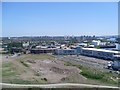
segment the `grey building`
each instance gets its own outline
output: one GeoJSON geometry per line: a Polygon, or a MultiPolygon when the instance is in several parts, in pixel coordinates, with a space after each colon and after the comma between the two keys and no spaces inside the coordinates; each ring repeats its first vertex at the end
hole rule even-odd
{"type": "Polygon", "coordinates": [[[76,49],[56,49],[54,54],[61,55],[73,55],[77,54],[77,53],[76,49]]]}
{"type": "Polygon", "coordinates": [[[81,50],[81,54],[84,55],[91,56],[99,58],[108,59],[113,60],[115,58],[113,56],[118,54],[120,52],[116,51],[106,50],[102,49],[90,48],[82,48],[81,50]]]}

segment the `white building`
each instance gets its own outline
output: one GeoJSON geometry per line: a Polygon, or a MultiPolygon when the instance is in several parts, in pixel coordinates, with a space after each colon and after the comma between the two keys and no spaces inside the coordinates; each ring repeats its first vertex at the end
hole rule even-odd
{"type": "Polygon", "coordinates": [[[102,49],[90,48],[82,48],[81,50],[81,54],[89,56],[97,57],[98,58],[109,59],[113,60],[115,58],[113,56],[118,54],[120,52],[116,51],[106,50],[102,49]]]}
{"type": "Polygon", "coordinates": [[[48,46],[43,46],[39,45],[35,47],[38,49],[39,48],[46,49],[47,47],[48,46]]]}
{"type": "Polygon", "coordinates": [[[99,40],[93,40],[92,43],[92,45],[97,46],[102,46],[106,45],[106,42],[102,42],[99,40]]]}
{"type": "Polygon", "coordinates": [[[86,43],[81,43],[77,45],[80,46],[87,47],[89,45],[86,43]]]}
{"type": "Polygon", "coordinates": [[[120,44],[116,43],[115,46],[116,44],[116,49],[120,50],[120,44]]]}
{"type": "Polygon", "coordinates": [[[28,47],[29,46],[29,42],[24,42],[23,45],[23,47],[28,47]]]}
{"type": "Polygon", "coordinates": [[[100,45],[101,41],[99,40],[93,40],[92,43],[92,45],[96,46],[100,45]]]}
{"type": "Polygon", "coordinates": [[[116,40],[116,38],[110,38],[106,40],[115,42],[116,40]]]}

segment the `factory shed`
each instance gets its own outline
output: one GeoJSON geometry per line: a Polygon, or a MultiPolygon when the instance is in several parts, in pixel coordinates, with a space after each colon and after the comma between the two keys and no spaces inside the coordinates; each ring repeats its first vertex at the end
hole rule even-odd
{"type": "Polygon", "coordinates": [[[32,49],[31,48],[30,53],[35,54],[48,53],[54,53],[55,49],[49,49],[51,48],[47,49],[32,49]]]}

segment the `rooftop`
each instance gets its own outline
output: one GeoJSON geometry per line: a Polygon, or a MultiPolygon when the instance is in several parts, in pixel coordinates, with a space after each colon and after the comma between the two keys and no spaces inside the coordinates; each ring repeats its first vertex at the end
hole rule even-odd
{"type": "Polygon", "coordinates": [[[119,57],[120,59],[120,55],[114,55],[114,57],[119,57]]]}
{"type": "Polygon", "coordinates": [[[90,48],[83,48],[81,49],[89,50],[98,51],[107,52],[114,53],[118,53],[116,54],[120,53],[119,51],[115,51],[102,49],[90,48]]]}

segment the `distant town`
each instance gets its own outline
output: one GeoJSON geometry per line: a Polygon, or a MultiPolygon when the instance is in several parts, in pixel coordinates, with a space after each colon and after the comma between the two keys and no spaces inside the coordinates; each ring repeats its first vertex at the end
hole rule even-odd
{"type": "Polygon", "coordinates": [[[12,53],[10,54],[21,53],[27,54],[29,53],[33,54],[50,53],[58,55],[77,55],[81,54],[83,55],[92,56],[105,59],[109,59],[113,60],[115,55],[118,55],[120,50],[120,46],[119,41],[120,38],[116,35],[117,36],[48,36],[30,37],[3,37],[1,43],[2,48],[3,52],[1,53],[12,53]]]}
{"type": "Polygon", "coordinates": [[[68,82],[84,83],[95,84],[101,84],[101,82],[105,82],[103,84],[117,85],[118,83],[118,76],[120,68],[120,39],[117,35],[115,36],[53,36],[21,37],[2,37],[1,42],[1,48],[0,53],[2,54],[3,72],[3,82],[16,83],[49,83],[68,82]],[[9,69],[10,71],[6,70],[9,69]],[[93,81],[90,80],[92,79],[93,81]]]}

